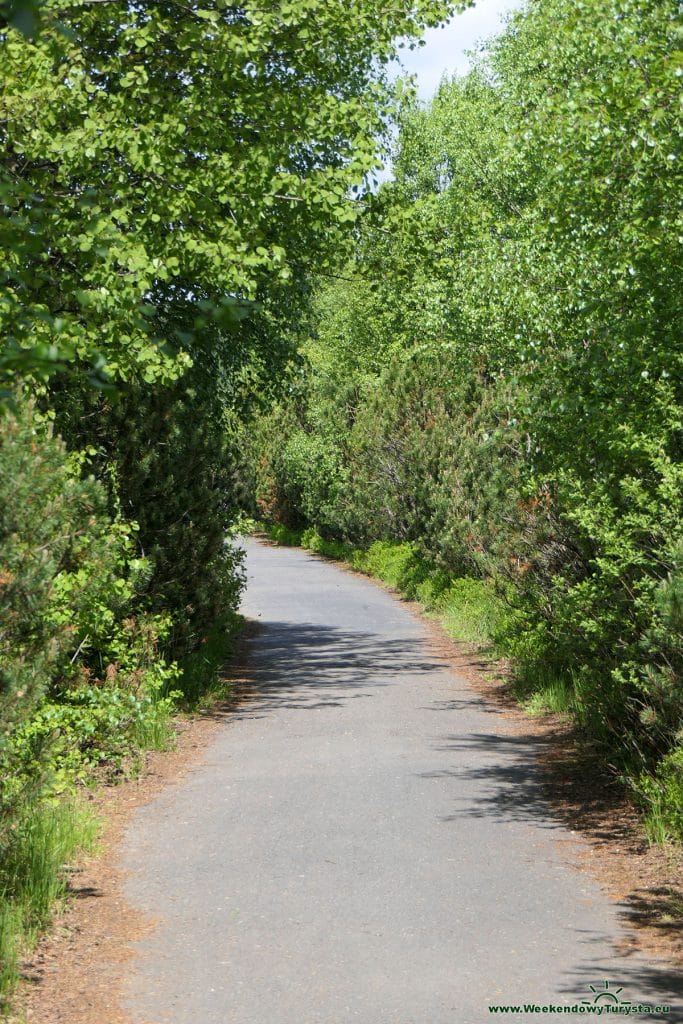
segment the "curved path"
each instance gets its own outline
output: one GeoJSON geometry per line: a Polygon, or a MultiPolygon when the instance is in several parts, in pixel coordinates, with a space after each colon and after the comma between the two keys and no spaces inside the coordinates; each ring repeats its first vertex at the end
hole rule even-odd
{"type": "MultiPolygon", "coordinates": [[[[639,958],[614,952],[620,933],[616,909],[588,877],[568,868],[562,842],[575,842],[545,804],[533,769],[534,740],[511,734],[506,718],[466,687],[431,651],[424,626],[384,590],[297,550],[268,547],[249,541],[245,613],[263,623],[252,654],[259,694],[235,712],[191,774],[139,812],[124,844],[130,902],[159,919],[158,928],[138,944],[139,959],[126,998],[135,1024],[473,1024],[492,1019],[489,1004],[575,1004],[595,998],[589,986],[623,987],[619,999],[656,1004],[675,1000],[662,973],[639,958]]],[[[576,1019],[576,1014],[500,1014],[506,1021],[576,1019]]],[[[681,1020],[676,1012],[648,1019],[681,1020]]]]}

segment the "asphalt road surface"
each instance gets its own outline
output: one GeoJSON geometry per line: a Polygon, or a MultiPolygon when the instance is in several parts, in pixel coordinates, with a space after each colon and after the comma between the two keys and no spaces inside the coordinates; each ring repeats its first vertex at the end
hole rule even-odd
{"type": "MultiPolygon", "coordinates": [[[[158,919],[158,927],[140,943],[127,991],[127,1007],[135,1024],[474,1024],[485,1021],[577,1020],[620,1002],[683,1005],[675,983],[662,969],[634,955],[618,954],[619,910],[590,878],[569,865],[576,839],[560,824],[544,801],[534,763],[535,739],[513,733],[505,716],[470,690],[431,650],[425,628],[399,601],[371,583],[295,549],[280,549],[247,541],[249,585],[242,610],[263,625],[252,654],[259,695],[236,711],[188,777],[139,811],[126,839],[127,896],[134,905],[158,919]],[[489,1005],[581,1006],[581,1011],[490,1013],[489,1005]]],[[[680,1011],[630,1019],[682,1021],[680,1011]]]]}

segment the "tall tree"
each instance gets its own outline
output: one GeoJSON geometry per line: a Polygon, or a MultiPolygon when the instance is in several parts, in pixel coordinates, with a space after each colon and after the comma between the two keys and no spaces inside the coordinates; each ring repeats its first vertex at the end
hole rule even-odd
{"type": "Polygon", "coordinates": [[[451,5],[441,0],[417,0],[388,6],[376,0],[295,0],[230,2],[50,0],[41,7],[40,33],[28,40],[15,28],[0,29],[0,149],[0,199],[5,213],[0,230],[1,297],[0,318],[6,370],[45,365],[58,356],[93,360],[114,377],[129,379],[137,372],[149,383],[178,375],[188,363],[187,343],[195,325],[183,312],[182,325],[159,324],[155,311],[189,299],[203,304],[202,314],[228,315],[237,298],[254,299],[261,281],[288,281],[300,265],[324,260],[321,238],[333,241],[355,214],[347,194],[376,164],[376,149],[390,101],[384,69],[399,36],[411,36],[447,15],[451,5]]]}

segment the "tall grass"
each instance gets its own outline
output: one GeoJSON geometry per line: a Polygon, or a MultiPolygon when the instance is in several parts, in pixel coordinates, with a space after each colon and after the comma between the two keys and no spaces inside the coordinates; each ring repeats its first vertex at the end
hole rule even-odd
{"type": "Polygon", "coordinates": [[[679,842],[683,841],[683,747],[679,746],[659,763],[656,773],[643,772],[634,785],[635,796],[643,811],[646,831],[650,842],[659,844],[679,842]]]}
{"type": "Polygon", "coordinates": [[[132,725],[130,737],[130,749],[133,754],[141,755],[143,752],[153,750],[159,751],[172,749],[175,737],[173,722],[178,700],[182,695],[182,691],[176,687],[180,684],[175,682],[174,689],[151,695],[145,701],[144,712],[137,717],[132,725]]]}
{"type": "Polygon", "coordinates": [[[443,626],[448,635],[456,639],[478,644],[487,645],[493,643],[499,633],[506,614],[502,600],[494,591],[490,583],[481,579],[461,578],[453,581],[441,600],[439,608],[443,626]]]}
{"type": "Polygon", "coordinates": [[[0,863],[0,1007],[6,1008],[12,992],[19,978],[20,957],[30,950],[40,931],[47,925],[56,906],[66,893],[69,870],[73,858],[79,853],[93,848],[99,829],[98,821],[82,799],[70,795],[54,801],[43,801],[25,806],[2,836],[0,849],[2,856],[0,863]]]}

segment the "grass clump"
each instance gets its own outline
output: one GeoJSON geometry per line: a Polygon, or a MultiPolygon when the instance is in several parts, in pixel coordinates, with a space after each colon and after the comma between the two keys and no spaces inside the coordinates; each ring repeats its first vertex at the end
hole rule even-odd
{"type": "Polygon", "coordinates": [[[353,564],[354,556],[361,553],[349,544],[340,540],[323,537],[316,528],[310,527],[298,534],[293,534],[299,538],[295,543],[311,551],[336,560],[345,561],[353,564]]]}
{"type": "Polygon", "coordinates": [[[296,529],[288,527],[280,523],[266,524],[261,523],[260,530],[272,541],[281,546],[297,546],[335,560],[347,561],[360,571],[361,567],[356,561],[364,557],[366,553],[341,540],[326,538],[314,527],[308,527],[304,529],[296,529]]]}
{"type": "Polygon", "coordinates": [[[679,746],[659,763],[654,773],[644,771],[635,783],[636,797],[644,812],[644,823],[649,840],[657,845],[672,842],[683,843],[683,746],[679,746]]]}
{"type": "Polygon", "coordinates": [[[464,577],[453,581],[442,597],[439,605],[443,626],[448,635],[456,639],[483,645],[491,644],[500,632],[505,616],[503,603],[488,581],[464,577]]]}
{"type": "Polygon", "coordinates": [[[291,529],[280,523],[266,525],[262,528],[271,541],[279,545],[286,546],[300,546],[302,541],[303,531],[291,529]]]}
{"type": "Polygon", "coordinates": [[[29,951],[66,892],[71,861],[79,852],[93,850],[100,824],[83,800],[72,794],[63,798],[28,803],[10,823],[4,821],[0,835],[0,1006],[5,1010],[19,977],[18,963],[22,955],[29,951]]]}
{"type": "Polygon", "coordinates": [[[564,679],[553,679],[536,690],[526,700],[522,701],[522,707],[531,715],[536,716],[550,713],[563,715],[571,713],[575,706],[575,695],[570,685],[564,679]]]}

